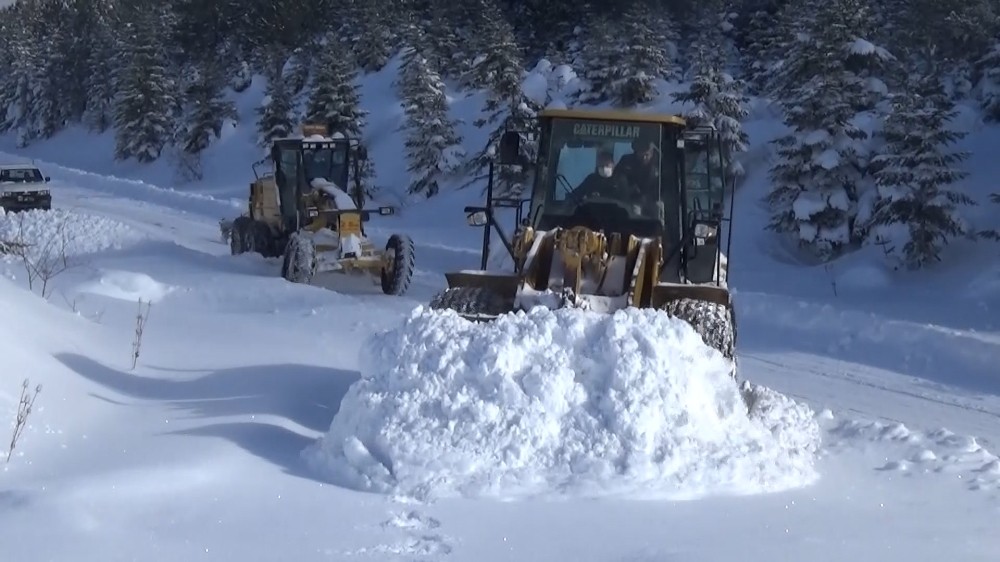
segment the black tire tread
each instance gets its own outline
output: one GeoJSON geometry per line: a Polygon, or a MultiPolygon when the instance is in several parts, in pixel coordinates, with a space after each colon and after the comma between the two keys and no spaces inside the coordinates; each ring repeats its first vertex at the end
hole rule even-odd
{"type": "Polygon", "coordinates": [[[252,228],[253,221],[250,217],[244,216],[240,216],[233,221],[230,227],[229,234],[231,255],[239,255],[253,250],[248,247],[249,235],[252,228]]]}
{"type": "Polygon", "coordinates": [[[671,316],[685,321],[693,327],[707,345],[721,352],[726,359],[735,360],[735,333],[732,308],[717,303],[696,299],[682,298],[666,302],[661,308],[671,316]]]}
{"type": "Polygon", "coordinates": [[[317,263],[314,243],[307,237],[295,232],[289,238],[284,252],[281,276],[290,282],[308,284],[316,272],[317,263]]]}
{"type": "Polygon", "coordinates": [[[431,301],[429,305],[431,309],[440,310],[451,309],[463,315],[473,315],[498,316],[512,311],[512,304],[488,288],[478,287],[455,287],[446,289],[435,296],[431,301]]]}
{"type": "Polygon", "coordinates": [[[392,269],[388,272],[384,270],[381,273],[381,287],[384,294],[398,296],[405,294],[409,287],[412,278],[415,265],[415,248],[412,240],[409,236],[398,234],[392,234],[387,242],[386,251],[394,250],[395,254],[393,260],[392,269]]]}

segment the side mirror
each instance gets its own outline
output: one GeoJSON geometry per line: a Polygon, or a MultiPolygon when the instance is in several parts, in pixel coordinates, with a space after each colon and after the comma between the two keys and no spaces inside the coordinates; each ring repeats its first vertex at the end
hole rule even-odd
{"type": "Polygon", "coordinates": [[[366,147],[362,145],[359,145],[356,151],[356,157],[359,162],[365,162],[368,158],[368,153],[366,147]]]}
{"type": "Polygon", "coordinates": [[[44,179],[45,182],[47,183],[51,181],[51,177],[47,176],[45,176],[44,179]]]}
{"type": "Polygon", "coordinates": [[[485,211],[478,211],[467,214],[467,221],[470,226],[478,227],[487,225],[488,219],[487,215],[485,211]]]}
{"type": "Polygon", "coordinates": [[[499,163],[502,165],[520,164],[520,136],[517,132],[511,131],[505,131],[499,142],[499,163]]]}

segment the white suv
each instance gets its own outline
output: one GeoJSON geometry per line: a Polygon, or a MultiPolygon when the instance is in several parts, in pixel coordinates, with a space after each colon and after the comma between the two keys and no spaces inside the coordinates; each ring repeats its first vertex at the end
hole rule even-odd
{"type": "Polygon", "coordinates": [[[40,209],[47,210],[51,209],[51,194],[47,184],[51,178],[43,175],[37,166],[29,164],[0,164],[0,207],[7,211],[19,211],[33,209],[40,209]]]}

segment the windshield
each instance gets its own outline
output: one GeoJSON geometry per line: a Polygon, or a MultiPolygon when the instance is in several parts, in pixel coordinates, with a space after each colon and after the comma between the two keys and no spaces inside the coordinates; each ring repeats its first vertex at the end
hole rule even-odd
{"type": "Polygon", "coordinates": [[[661,140],[660,124],[570,119],[561,119],[553,122],[548,145],[548,162],[535,195],[547,214],[572,215],[580,206],[591,202],[616,205],[636,217],[657,218],[660,193],[661,140]]]}
{"type": "Polygon", "coordinates": [[[12,168],[0,170],[0,182],[27,183],[38,182],[42,182],[43,178],[39,170],[35,168],[12,168]]]}
{"type": "Polygon", "coordinates": [[[303,170],[308,190],[312,180],[319,178],[335,183],[342,189],[346,191],[347,185],[347,143],[313,142],[304,142],[303,146],[302,159],[303,170]]]}

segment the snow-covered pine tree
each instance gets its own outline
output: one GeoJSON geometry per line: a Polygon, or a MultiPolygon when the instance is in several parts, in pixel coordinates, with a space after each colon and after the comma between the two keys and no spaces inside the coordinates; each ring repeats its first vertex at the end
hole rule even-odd
{"type": "Polygon", "coordinates": [[[658,94],[656,81],[667,77],[672,69],[665,52],[667,40],[663,32],[652,23],[652,13],[647,4],[640,2],[633,2],[623,15],[621,30],[622,36],[630,39],[619,48],[619,56],[611,71],[612,98],[616,106],[627,108],[653,101],[658,94]]]}
{"type": "Polygon", "coordinates": [[[15,60],[15,54],[12,39],[7,31],[7,26],[10,23],[3,20],[4,12],[11,10],[9,6],[6,8],[0,8],[0,132],[6,132],[6,118],[12,95],[14,81],[11,79],[10,72],[13,68],[15,60]]]}
{"type": "MultiPolygon", "coordinates": [[[[591,1],[583,0],[531,0],[519,3],[523,7],[512,16],[508,15],[508,19],[519,33],[519,44],[523,46],[522,56],[528,61],[536,61],[544,57],[554,63],[563,62],[567,46],[574,38],[574,28],[581,23],[588,21],[595,15],[591,1]]],[[[510,9],[504,9],[505,13],[510,14],[510,9]]]]}
{"type": "Polygon", "coordinates": [[[496,5],[494,0],[469,0],[469,4],[477,6],[474,16],[469,15],[471,29],[468,55],[472,60],[461,81],[462,86],[473,89],[481,89],[490,88],[494,82],[495,65],[491,64],[499,55],[513,57],[520,61],[519,50],[513,30],[496,5]],[[501,28],[509,31],[506,37],[502,36],[501,28]],[[495,44],[494,40],[502,42],[495,44]]]}
{"type": "Polygon", "coordinates": [[[118,60],[122,66],[116,77],[116,95],[113,108],[116,140],[115,158],[122,160],[134,158],[140,162],[150,162],[159,158],[165,146],[173,140],[175,130],[174,111],[180,102],[174,77],[178,74],[171,66],[166,54],[166,28],[162,24],[166,9],[152,9],[147,6],[133,6],[126,14],[118,51],[118,60]]]}
{"type": "Polygon", "coordinates": [[[211,144],[213,138],[220,138],[225,120],[236,121],[238,117],[235,105],[232,101],[225,98],[224,91],[226,80],[223,70],[215,60],[206,60],[194,69],[185,94],[187,108],[186,121],[181,140],[181,149],[188,154],[199,154],[211,144]]]}
{"type": "Polygon", "coordinates": [[[293,110],[291,96],[286,87],[283,74],[284,64],[284,57],[272,55],[272,61],[269,66],[265,96],[257,110],[258,120],[257,119],[258,145],[268,150],[272,143],[273,139],[288,136],[294,131],[294,125],[291,114],[293,110]]]}
{"type": "Polygon", "coordinates": [[[457,79],[468,69],[470,61],[463,54],[464,50],[460,41],[460,36],[455,23],[450,19],[447,5],[453,3],[448,0],[434,0],[429,7],[431,11],[424,35],[432,39],[427,46],[421,47],[430,65],[438,71],[442,77],[457,79]]]}
{"type": "Polygon", "coordinates": [[[582,80],[580,89],[576,92],[573,102],[583,104],[600,104],[610,100],[614,94],[613,83],[613,70],[620,51],[614,27],[610,20],[602,16],[595,16],[587,22],[582,30],[578,55],[572,64],[578,75],[582,80]]]}
{"type": "Polygon", "coordinates": [[[723,30],[723,24],[726,18],[725,6],[722,0],[706,0],[695,8],[686,20],[687,35],[690,39],[687,46],[684,50],[685,73],[689,76],[696,74],[700,65],[708,63],[721,70],[725,70],[729,58],[728,39],[723,30]]]}
{"type": "Polygon", "coordinates": [[[719,65],[712,58],[709,54],[707,45],[702,44],[695,44],[692,59],[692,70],[690,78],[690,86],[684,91],[679,91],[672,94],[674,101],[692,105],[682,113],[684,117],[692,126],[714,123],[715,112],[711,106],[714,98],[718,92],[721,81],[719,65]]]}
{"type": "Polygon", "coordinates": [[[88,58],[88,65],[90,72],[85,81],[87,88],[87,103],[83,118],[83,122],[92,130],[101,133],[111,127],[113,120],[114,88],[114,77],[116,73],[114,67],[115,40],[109,29],[105,28],[106,32],[101,32],[95,38],[94,47],[88,58]]]}
{"type": "Polygon", "coordinates": [[[409,163],[408,170],[411,174],[410,193],[421,193],[430,198],[440,191],[440,182],[459,169],[465,155],[461,145],[461,137],[454,131],[457,123],[449,118],[444,83],[419,50],[413,47],[405,49],[402,61],[400,84],[401,95],[406,118],[404,125],[399,129],[407,134],[405,143],[409,163]]]}
{"type": "Polygon", "coordinates": [[[353,50],[354,58],[363,70],[367,72],[374,72],[382,69],[393,54],[392,44],[393,40],[390,24],[391,19],[389,13],[392,9],[390,3],[383,0],[351,0],[345,3],[345,9],[349,18],[351,31],[353,35],[350,39],[353,50]]]}
{"type": "MultiPolygon", "coordinates": [[[[477,154],[470,163],[472,169],[479,172],[495,160],[499,140],[506,130],[515,131],[521,135],[520,155],[528,161],[534,161],[537,150],[537,125],[535,118],[539,108],[523,93],[522,82],[525,73],[514,38],[513,30],[493,4],[489,2],[487,11],[483,15],[488,23],[484,30],[484,41],[494,46],[492,50],[479,57],[472,71],[488,84],[488,93],[482,112],[488,115],[473,122],[478,127],[489,125],[494,126],[484,149],[477,154]]],[[[503,184],[499,190],[509,190],[510,195],[519,194],[524,188],[527,171],[522,165],[502,167],[499,176],[503,184]]]]}
{"type": "Polygon", "coordinates": [[[773,142],[777,145],[778,161],[771,169],[772,191],[768,197],[773,213],[769,229],[796,234],[800,244],[822,259],[831,259],[848,245],[857,241],[854,224],[868,151],[862,142],[868,135],[854,122],[859,112],[871,107],[871,95],[866,81],[855,72],[867,56],[883,56],[884,52],[863,39],[867,26],[864,0],[833,0],[820,4],[809,27],[797,34],[781,67],[781,102],[785,115],[785,124],[792,129],[791,133],[773,142]]]}
{"type": "MultiPolygon", "coordinates": [[[[0,91],[3,101],[0,106],[6,110],[0,114],[0,132],[14,131],[18,137],[18,146],[25,146],[33,137],[33,132],[30,127],[32,116],[32,109],[35,97],[35,84],[40,58],[36,43],[31,40],[29,30],[14,22],[5,32],[4,56],[8,65],[0,79],[3,87],[0,91]]],[[[7,10],[13,13],[13,7],[7,10]]]]}
{"type": "MultiPolygon", "coordinates": [[[[315,71],[307,100],[304,118],[307,122],[324,124],[334,132],[353,139],[362,139],[367,119],[367,111],[361,108],[359,87],[356,83],[357,66],[350,51],[335,34],[328,34],[318,53],[314,65],[315,71]]],[[[369,153],[369,159],[360,163],[360,179],[367,195],[371,196],[375,194],[374,177],[374,164],[369,153]]]]}
{"type": "Polygon", "coordinates": [[[4,77],[5,89],[3,95],[9,112],[1,115],[3,130],[15,130],[17,146],[24,147],[35,139],[49,137],[60,128],[65,120],[67,107],[57,81],[65,66],[65,55],[56,49],[60,42],[46,33],[46,17],[52,14],[62,14],[62,7],[49,4],[33,3],[19,3],[8,8],[5,17],[7,24],[4,31],[10,43],[8,49],[9,70],[4,77]]]}
{"type": "Polygon", "coordinates": [[[965,152],[948,151],[948,147],[966,135],[948,128],[949,123],[957,113],[937,76],[915,79],[908,88],[896,95],[882,134],[886,142],[885,151],[873,159],[878,196],[871,223],[876,239],[887,243],[890,253],[910,269],[917,269],[940,259],[943,248],[951,238],[968,235],[969,231],[959,215],[958,207],[976,204],[968,195],[948,187],[968,176],[956,166],[969,156],[965,152]]]}
{"type": "Polygon", "coordinates": [[[778,16],[764,9],[758,9],[749,16],[746,27],[743,32],[744,40],[740,50],[744,74],[752,92],[758,96],[768,91],[771,71],[771,67],[779,61],[778,48],[782,39],[782,29],[778,24],[778,16]]]}
{"type": "Polygon", "coordinates": [[[42,138],[49,138],[62,128],[66,122],[75,117],[72,112],[76,104],[75,98],[80,86],[71,69],[76,61],[78,48],[75,44],[76,38],[70,26],[72,15],[67,4],[53,2],[38,5],[37,11],[33,11],[37,19],[31,22],[35,42],[40,48],[42,61],[35,84],[36,94],[33,110],[34,117],[32,126],[35,136],[42,138]]]}
{"type": "Polygon", "coordinates": [[[360,98],[359,87],[355,82],[357,72],[354,59],[348,51],[331,35],[327,39],[317,55],[314,74],[305,109],[305,121],[315,123],[323,123],[351,138],[360,138],[368,113],[360,107],[360,98]]]}
{"type": "Polygon", "coordinates": [[[113,110],[116,43],[113,29],[117,28],[113,21],[113,7],[109,0],[96,0],[89,6],[92,11],[88,18],[94,22],[89,31],[88,42],[89,48],[85,65],[87,70],[84,80],[86,99],[82,120],[84,124],[92,130],[101,133],[108,129],[112,124],[112,114],[113,110]]]}
{"type": "Polygon", "coordinates": [[[749,114],[747,107],[748,99],[744,93],[744,84],[722,70],[723,59],[713,52],[708,44],[700,43],[695,46],[692,61],[693,76],[688,90],[674,93],[673,97],[675,101],[691,104],[692,108],[684,112],[685,119],[693,125],[708,124],[714,126],[720,135],[722,143],[729,155],[729,173],[735,176],[741,176],[744,172],[742,165],[738,160],[738,154],[746,151],[748,147],[748,136],[742,127],[742,122],[749,114]]]}
{"type": "Polygon", "coordinates": [[[662,54],[665,63],[660,78],[668,81],[679,80],[683,74],[680,25],[672,16],[673,12],[668,9],[661,9],[654,3],[648,11],[648,28],[651,33],[648,39],[654,46],[660,46],[662,50],[655,51],[662,54]]]}
{"type": "Polygon", "coordinates": [[[467,0],[463,2],[456,2],[449,0],[433,0],[432,9],[435,13],[435,22],[428,28],[426,36],[436,39],[439,35],[436,25],[442,25],[448,28],[441,45],[435,51],[440,53],[441,75],[456,80],[463,86],[471,86],[471,70],[477,54],[481,48],[482,9],[479,0],[467,0]],[[448,62],[443,62],[446,57],[448,62]]]}
{"type": "Polygon", "coordinates": [[[980,103],[986,121],[1000,121],[1000,41],[994,43],[988,52],[976,62],[978,73],[981,77],[978,82],[977,87],[980,103]]]}
{"type": "Polygon", "coordinates": [[[1000,32],[1000,20],[995,2],[991,0],[908,0],[907,9],[898,14],[901,40],[906,50],[915,53],[916,63],[924,67],[932,63],[940,65],[942,82],[949,93],[957,98],[965,97],[972,89],[973,68],[976,60],[986,54],[1000,32]]]}
{"type": "Polygon", "coordinates": [[[307,94],[306,89],[313,70],[314,60],[318,55],[317,50],[324,48],[311,40],[307,40],[305,45],[294,50],[287,65],[287,70],[284,74],[285,86],[294,103],[302,96],[307,94]]]}
{"type": "MultiPolygon", "coordinates": [[[[989,228],[985,230],[981,230],[976,234],[981,238],[988,240],[992,240],[995,242],[1000,242],[1000,227],[996,228],[989,228]]],[[[1000,192],[990,194],[990,201],[1000,206],[1000,192]]]]}
{"type": "MultiPolygon", "coordinates": [[[[1000,241],[1000,228],[995,229],[990,229],[981,231],[978,233],[979,237],[995,241],[1000,241]]],[[[995,204],[1000,205],[1000,192],[989,195],[991,201],[995,204]]]]}

